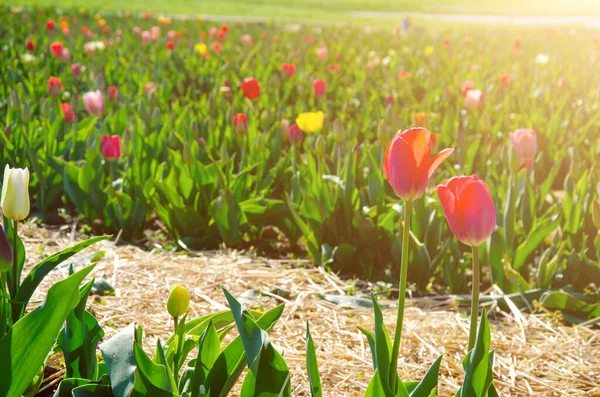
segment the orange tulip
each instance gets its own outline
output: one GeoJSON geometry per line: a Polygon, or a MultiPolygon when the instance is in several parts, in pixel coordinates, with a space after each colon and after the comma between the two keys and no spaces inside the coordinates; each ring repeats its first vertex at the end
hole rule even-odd
{"type": "Polygon", "coordinates": [[[421,196],[426,189],[428,181],[433,172],[438,168],[442,161],[453,152],[453,148],[444,149],[431,159],[430,154],[434,135],[426,128],[412,128],[403,132],[398,131],[385,150],[383,169],[389,182],[397,196],[406,201],[411,201],[421,196]]]}

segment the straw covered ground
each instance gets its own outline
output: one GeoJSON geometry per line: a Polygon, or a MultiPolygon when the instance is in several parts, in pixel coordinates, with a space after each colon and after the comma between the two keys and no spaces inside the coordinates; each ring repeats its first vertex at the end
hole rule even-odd
{"type": "MultiPolygon", "coordinates": [[[[371,359],[367,342],[356,326],[373,329],[372,309],[359,307],[343,307],[322,299],[323,294],[342,295],[347,289],[346,282],[317,268],[299,266],[298,262],[266,259],[236,252],[205,252],[194,255],[175,254],[156,250],[149,252],[136,247],[105,242],[80,253],[72,262],[77,269],[86,264],[100,250],[106,251],[93,273],[96,278],[104,275],[116,290],[116,296],[90,297],[91,309],[100,321],[108,339],[121,328],[135,321],[144,325],[146,348],[152,349],[157,338],[166,339],[172,327],[165,309],[165,303],[170,287],[175,284],[185,285],[191,293],[191,314],[195,316],[226,308],[221,285],[238,297],[248,290],[259,290],[266,293],[255,301],[247,300],[248,304],[262,304],[268,308],[282,302],[286,303],[285,313],[271,334],[274,345],[284,354],[292,373],[293,394],[299,396],[309,396],[305,371],[305,322],[309,321],[316,346],[325,395],[334,397],[361,396],[372,374],[371,359]],[[291,294],[285,298],[268,292],[278,288],[291,294]]],[[[563,325],[554,317],[540,310],[537,314],[506,313],[491,307],[492,348],[496,350],[495,380],[503,396],[600,396],[600,332],[587,326],[572,327],[563,325]]],[[[444,354],[440,376],[440,396],[453,396],[461,382],[461,359],[466,353],[468,318],[449,299],[440,301],[429,298],[409,299],[406,313],[400,364],[400,376],[406,380],[422,376],[428,365],[440,354],[444,354]]],[[[67,228],[51,230],[29,225],[23,227],[23,238],[29,254],[28,266],[82,238],[67,228]]],[[[34,299],[39,303],[50,284],[66,275],[69,269],[65,266],[53,272],[34,299]]],[[[392,301],[384,313],[390,332],[396,319],[392,301]]]]}

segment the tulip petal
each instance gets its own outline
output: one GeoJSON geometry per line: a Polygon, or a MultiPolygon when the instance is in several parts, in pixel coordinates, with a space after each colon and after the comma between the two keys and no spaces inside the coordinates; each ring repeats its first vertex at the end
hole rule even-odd
{"type": "Polygon", "coordinates": [[[462,237],[464,234],[462,230],[462,223],[455,215],[456,198],[452,191],[448,186],[444,185],[439,185],[437,189],[438,196],[444,212],[446,218],[449,226],[452,231],[459,240],[462,241],[462,237]]]}
{"type": "Polygon", "coordinates": [[[463,233],[461,241],[466,244],[473,246],[477,246],[489,238],[493,231],[496,225],[496,216],[494,204],[488,187],[481,179],[470,183],[464,188],[455,205],[455,216],[463,233]]]}
{"type": "Polygon", "coordinates": [[[480,180],[476,174],[471,176],[462,176],[450,178],[445,184],[453,193],[455,197],[460,197],[464,189],[471,183],[480,180]]]}
{"type": "Polygon", "coordinates": [[[438,153],[437,155],[432,158],[431,163],[428,170],[428,176],[430,177],[433,173],[445,159],[451,155],[454,150],[454,148],[447,148],[438,153]]]}
{"type": "Polygon", "coordinates": [[[428,129],[419,127],[417,128],[412,128],[407,130],[402,133],[402,137],[408,144],[412,149],[413,155],[417,166],[421,165],[424,159],[428,160],[430,152],[431,137],[431,133],[428,129]]]}
{"type": "Polygon", "coordinates": [[[384,171],[395,193],[401,198],[405,200],[410,199],[414,199],[414,189],[413,184],[417,169],[412,150],[409,144],[401,137],[396,136],[390,143],[386,149],[384,160],[384,171]]]}

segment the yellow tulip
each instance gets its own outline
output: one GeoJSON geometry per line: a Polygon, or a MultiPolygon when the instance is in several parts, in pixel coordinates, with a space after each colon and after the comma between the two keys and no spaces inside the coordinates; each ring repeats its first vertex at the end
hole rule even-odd
{"type": "Polygon", "coordinates": [[[182,286],[176,285],[172,289],[168,298],[167,307],[169,314],[173,317],[179,317],[183,315],[188,311],[190,298],[188,292],[186,288],[182,286]]]}
{"type": "Polygon", "coordinates": [[[195,50],[202,55],[204,55],[207,53],[208,49],[206,44],[204,43],[197,43],[195,46],[195,50]]]}
{"type": "Polygon", "coordinates": [[[24,219],[29,215],[30,209],[30,204],[28,188],[30,175],[28,169],[11,169],[7,164],[4,173],[1,201],[0,203],[3,213],[6,217],[15,221],[20,221],[24,219]]]}
{"type": "Polygon", "coordinates": [[[424,51],[425,55],[428,56],[432,55],[435,51],[435,48],[432,46],[427,46],[424,51]]]}
{"type": "Polygon", "coordinates": [[[318,131],[323,127],[324,115],[325,114],[321,111],[317,112],[308,112],[300,114],[296,119],[296,123],[301,130],[306,133],[314,133],[318,131]]]}

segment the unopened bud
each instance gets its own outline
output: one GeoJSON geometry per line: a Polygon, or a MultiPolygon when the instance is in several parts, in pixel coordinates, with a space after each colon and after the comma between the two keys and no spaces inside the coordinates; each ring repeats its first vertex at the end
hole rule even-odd
{"type": "Polygon", "coordinates": [[[288,138],[290,133],[290,121],[287,119],[282,119],[280,123],[281,132],[283,137],[286,138],[288,138]]]}
{"type": "Polygon", "coordinates": [[[325,154],[326,150],[326,142],[325,138],[321,135],[320,135],[316,138],[315,145],[315,151],[317,155],[322,156],[325,154]]]}
{"type": "Polygon", "coordinates": [[[10,105],[12,109],[18,112],[19,111],[21,107],[21,103],[17,93],[15,90],[11,90],[9,100],[10,98],[10,105]]]}
{"type": "Polygon", "coordinates": [[[183,316],[188,310],[190,297],[188,292],[186,288],[182,286],[176,285],[171,290],[167,303],[167,309],[170,315],[175,318],[183,316]]]}

